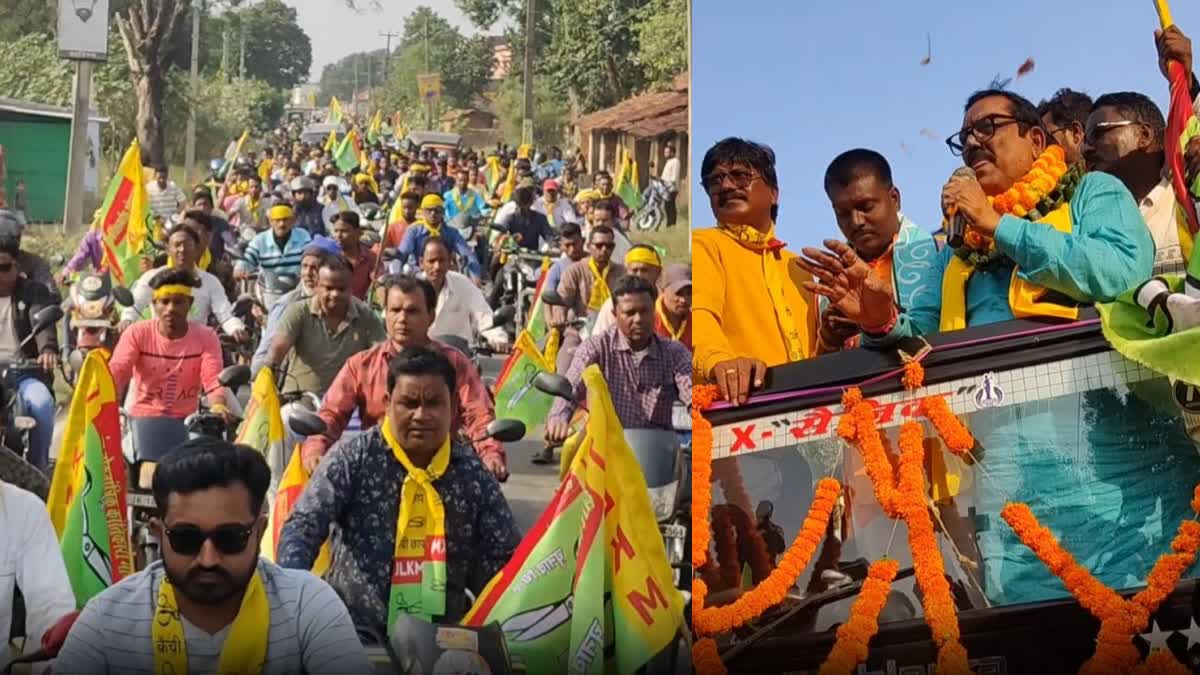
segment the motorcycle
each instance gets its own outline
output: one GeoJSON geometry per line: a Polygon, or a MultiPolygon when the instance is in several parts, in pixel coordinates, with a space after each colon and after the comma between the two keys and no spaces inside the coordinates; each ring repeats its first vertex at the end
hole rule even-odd
{"type": "MultiPolygon", "coordinates": [[[[482,339],[470,340],[459,335],[434,335],[433,339],[455,348],[470,360],[481,375],[482,373],[481,357],[496,355],[495,350],[482,339]]],[[[511,306],[505,306],[493,312],[493,321],[491,326],[481,326],[479,330],[487,330],[494,327],[510,325],[515,315],[515,308],[511,306]]]]}
{"type": "Polygon", "coordinates": [[[642,206],[633,217],[633,225],[636,229],[644,232],[655,231],[661,228],[667,222],[667,204],[671,197],[668,185],[659,178],[652,177],[642,196],[643,202],[642,206]]]}
{"type": "MultiPolygon", "coordinates": [[[[242,304],[244,298],[248,298],[253,301],[258,303],[262,317],[266,316],[267,310],[271,307],[284,295],[295,289],[299,283],[298,275],[291,273],[280,273],[265,269],[261,269],[257,272],[252,272],[240,280],[238,302],[242,304]]],[[[246,243],[244,232],[239,246],[227,250],[229,257],[236,261],[245,261],[243,253],[246,243]]],[[[243,306],[242,312],[246,313],[247,309],[243,306]]],[[[235,315],[237,310],[235,305],[235,315]]]]}
{"type": "Polygon", "coordinates": [[[69,312],[69,327],[63,347],[63,376],[72,386],[87,354],[95,348],[113,349],[116,342],[119,317],[117,306],[130,307],[134,305],[134,299],[129,289],[119,286],[113,287],[109,275],[92,272],[85,275],[76,283],[71,286],[63,306],[64,311],[69,312]]]}
{"type": "MultiPolygon", "coordinates": [[[[0,479],[34,493],[45,499],[49,490],[49,473],[53,471],[43,472],[29,463],[27,455],[31,433],[36,426],[36,421],[26,413],[23,402],[17,392],[17,383],[24,378],[39,376],[44,372],[38,362],[20,358],[0,365],[0,402],[3,406],[4,423],[0,428],[0,479]]],[[[27,343],[43,330],[49,329],[64,316],[63,309],[55,304],[44,308],[34,315],[30,335],[21,342],[16,351],[19,355],[27,343]]]]}
{"type": "Polygon", "coordinates": [[[396,618],[390,638],[386,639],[371,629],[361,626],[355,626],[375,673],[394,673],[398,675],[414,675],[445,672],[466,673],[490,673],[494,675],[510,675],[518,671],[514,669],[502,629],[496,624],[480,628],[460,626],[442,626],[414,617],[405,615],[396,618]]]}
{"type": "MultiPolygon", "coordinates": [[[[534,293],[542,272],[542,265],[545,258],[553,254],[550,250],[544,253],[534,253],[522,248],[512,239],[506,237],[501,244],[501,267],[492,283],[499,283],[503,285],[503,292],[499,297],[498,307],[510,305],[516,308],[515,319],[515,326],[525,326],[534,302],[534,293]]],[[[491,230],[507,233],[507,229],[500,225],[492,224],[491,230]]]]}

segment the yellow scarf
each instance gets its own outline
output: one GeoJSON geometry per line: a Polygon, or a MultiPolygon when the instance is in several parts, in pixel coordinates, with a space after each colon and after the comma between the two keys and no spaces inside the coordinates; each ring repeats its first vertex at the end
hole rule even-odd
{"type": "Polygon", "coordinates": [[[661,296],[657,299],[655,307],[657,315],[664,328],[670,335],[671,339],[679,341],[684,333],[687,327],[689,319],[685,318],[681,323],[678,329],[673,328],[669,319],[663,308],[663,299],[661,296]]]}
{"type": "MultiPolygon", "coordinates": [[[[973,265],[957,255],[952,255],[943,277],[942,288],[942,307],[940,325],[941,332],[960,330],[967,327],[966,300],[967,284],[975,270],[973,265]]],[[[1014,266],[1009,289],[1009,304],[1015,318],[1025,318],[1037,316],[1061,318],[1075,320],[1078,316],[1078,308],[1039,300],[1047,292],[1045,288],[1019,278],[1018,271],[1014,266]]],[[[1049,225],[1059,232],[1071,233],[1072,226],[1069,203],[1064,203],[1037,222],[1049,225]]]]}
{"type": "MultiPolygon", "coordinates": [[[[197,267],[202,270],[207,271],[212,261],[211,249],[205,248],[197,264],[197,267]]],[[[175,265],[173,258],[168,257],[167,266],[173,268],[175,265]]]]}
{"type": "Polygon", "coordinates": [[[746,225],[730,225],[719,223],[717,229],[739,242],[744,247],[762,254],[762,270],[766,286],[775,311],[778,326],[784,337],[790,361],[799,361],[806,357],[805,347],[808,343],[807,334],[807,325],[803,322],[797,323],[786,300],[784,289],[787,280],[782,267],[782,253],[785,243],[775,238],[775,223],[765,234],[756,228],[746,225]]]}
{"type": "Polygon", "coordinates": [[[401,489],[400,509],[396,526],[393,573],[388,604],[387,628],[389,636],[396,618],[403,613],[422,617],[427,620],[445,614],[446,562],[445,521],[444,504],[433,483],[445,474],[449,464],[450,454],[449,436],[435,454],[427,469],[417,469],[393,435],[390,419],[385,417],[380,423],[382,437],[407,473],[401,489]]]}
{"type": "Polygon", "coordinates": [[[441,226],[435,226],[423,218],[417,221],[429,232],[430,236],[439,237],[441,236],[441,226]]]}
{"type": "Polygon", "coordinates": [[[465,204],[461,199],[462,195],[459,190],[456,189],[452,191],[452,197],[457,209],[457,213],[461,214],[466,212],[469,206],[473,204],[475,196],[474,192],[468,188],[467,192],[469,196],[465,204]]]}
{"type": "Polygon", "coordinates": [[[557,229],[556,219],[554,213],[557,200],[553,202],[546,201],[543,196],[544,209],[545,208],[547,218],[550,224],[553,228],[557,229]]]}
{"type": "Polygon", "coordinates": [[[588,257],[588,266],[594,277],[588,303],[588,310],[598,311],[611,296],[611,292],[605,277],[605,275],[611,267],[611,263],[605,267],[602,274],[594,258],[588,257]]]}
{"type": "MultiPolygon", "coordinates": [[[[257,571],[252,576],[219,658],[217,672],[222,675],[250,675],[260,673],[266,659],[270,613],[268,601],[260,575],[257,571]]],[[[164,577],[158,593],[155,620],[152,625],[152,638],[156,673],[188,674],[186,639],[173,587],[169,579],[164,577]]]]}

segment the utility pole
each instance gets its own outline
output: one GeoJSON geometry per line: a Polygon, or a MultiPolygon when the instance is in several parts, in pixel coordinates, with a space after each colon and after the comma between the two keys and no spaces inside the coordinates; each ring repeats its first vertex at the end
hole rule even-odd
{"type": "Polygon", "coordinates": [[[245,59],[246,37],[246,32],[245,25],[243,22],[240,26],[240,35],[239,78],[245,78],[245,59]]]}
{"type": "MultiPolygon", "coordinates": [[[[429,23],[430,13],[426,14],[424,37],[425,47],[425,70],[426,74],[430,74],[430,54],[429,31],[429,23]]],[[[426,129],[433,129],[433,101],[430,97],[426,102],[426,129]]]]}
{"type": "Polygon", "coordinates": [[[356,57],[354,60],[354,86],[353,93],[351,97],[352,110],[354,115],[357,115],[358,111],[359,70],[359,63],[361,59],[356,57]]]}
{"type": "MultiPolygon", "coordinates": [[[[191,94],[194,100],[198,98],[199,77],[198,72],[200,22],[203,0],[192,3],[192,30],[191,49],[190,82],[191,94]]],[[[195,163],[196,121],[195,106],[190,106],[189,111],[186,134],[185,157],[185,184],[190,186],[195,163]]]]}
{"type": "Polygon", "coordinates": [[[67,232],[69,228],[77,227],[83,223],[84,179],[88,155],[88,140],[87,131],[90,110],[92,62],[85,60],[77,60],[74,84],[72,121],[70,139],[66,198],[62,231],[67,232]]]}
{"type": "Polygon", "coordinates": [[[401,34],[393,32],[384,32],[382,31],[378,34],[386,38],[386,42],[385,55],[383,63],[383,78],[385,83],[389,81],[389,65],[391,53],[390,43],[393,37],[397,37],[401,34]]]}
{"type": "Polygon", "coordinates": [[[532,144],[533,140],[533,60],[535,36],[535,0],[526,0],[526,23],[523,74],[522,135],[522,144],[532,144]]]}

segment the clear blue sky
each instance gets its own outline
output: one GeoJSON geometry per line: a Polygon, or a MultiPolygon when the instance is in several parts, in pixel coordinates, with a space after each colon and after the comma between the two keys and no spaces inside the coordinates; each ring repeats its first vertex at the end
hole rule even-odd
{"type": "MultiPolygon", "coordinates": [[[[1008,87],[1037,103],[1064,85],[1096,95],[1127,89],[1146,93],[1166,111],[1167,84],[1158,71],[1153,32],[1159,23],[1151,0],[1048,2],[1013,0],[1002,2],[895,2],[852,0],[813,3],[778,0],[698,1],[693,4],[692,95],[695,226],[711,226],[713,218],[699,180],[702,155],[716,141],[731,135],[767,143],[776,149],[781,190],[779,232],[793,250],[840,234],[821,183],[826,166],[838,153],[857,146],[878,150],[888,159],[901,194],[903,211],[928,231],[938,227],[940,187],[961,161],[951,155],[943,139],[961,127],[964,100],[998,75],[1010,78],[1027,57],[1035,59],[1036,69],[1008,87]],[[927,31],[932,37],[932,63],[922,67],[927,31]],[[936,141],[923,135],[923,128],[935,132],[936,141]]],[[[1200,2],[1177,0],[1171,3],[1174,21],[1200,45],[1200,2]]]]}

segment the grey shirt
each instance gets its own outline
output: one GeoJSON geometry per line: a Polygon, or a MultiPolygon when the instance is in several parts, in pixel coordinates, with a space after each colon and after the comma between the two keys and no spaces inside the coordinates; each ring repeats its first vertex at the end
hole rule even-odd
{"type": "MultiPolygon", "coordinates": [[[[270,606],[270,624],[263,675],[304,674],[312,675],[372,673],[372,669],[345,605],[327,583],[306,571],[286,569],[261,559],[258,566],[270,606]]],[[[146,569],[117,583],[89,601],[74,625],[53,666],[55,672],[89,675],[103,673],[154,673],[154,654],[151,633],[158,590],[164,576],[162,562],[156,562],[146,569]]],[[[230,626],[212,636],[182,619],[187,644],[188,672],[193,675],[214,673],[230,626]]]]}

